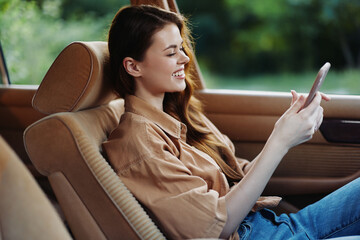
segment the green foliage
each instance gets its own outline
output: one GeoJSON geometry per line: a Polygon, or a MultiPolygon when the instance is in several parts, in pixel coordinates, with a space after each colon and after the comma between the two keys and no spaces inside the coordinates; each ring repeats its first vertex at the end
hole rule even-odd
{"type": "Polygon", "coordinates": [[[62,6],[63,12],[63,16],[65,19],[74,18],[82,18],[82,17],[90,14],[96,17],[100,17],[109,15],[115,15],[120,6],[129,5],[129,0],[100,0],[102,1],[96,0],[63,0],[62,6]]]}
{"type": "Polygon", "coordinates": [[[259,0],[222,0],[215,3],[207,4],[201,0],[207,11],[205,12],[199,9],[191,10],[192,0],[179,0],[180,9],[185,13],[189,12],[193,14],[192,20],[195,27],[194,31],[199,37],[197,42],[201,47],[197,47],[199,60],[215,73],[233,75],[246,75],[259,73],[298,72],[314,70],[326,61],[330,61],[335,69],[360,67],[360,1],[356,0],[273,0],[269,1],[259,0]]]}
{"type": "MultiPolygon", "coordinates": [[[[189,18],[196,42],[196,54],[205,76],[210,81],[209,86],[248,89],[244,85],[252,86],[253,81],[260,90],[258,85],[271,86],[278,90],[289,91],[280,86],[298,86],[295,84],[312,84],[300,79],[307,79],[311,82],[318,68],[326,61],[332,62],[330,78],[338,88],[331,76],[340,77],[342,83],[347,84],[357,92],[356,82],[359,76],[357,71],[347,70],[360,67],[360,0],[352,0],[218,0],[209,2],[208,0],[177,0],[181,12],[189,18]],[[217,78],[220,84],[212,82],[217,78]],[[299,73],[297,77],[291,73],[299,73]]],[[[0,39],[3,45],[12,83],[38,84],[60,51],[72,41],[84,41],[105,40],[109,23],[117,10],[125,4],[129,4],[129,0],[4,0],[0,0],[0,39]]]]}
{"type": "Polygon", "coordinates": [[[106,40],[107,29],[113,14],[96,18],[92,16],[84,16],[80,19],[66,21],[62,19],[61,1],[57,0],[44,0],[41,5],[33,1],[11,0],[2,0],[0,7],[0,38],[3,45],[8,67],[11,81],[18,84],[39,84],[50,66],[58,54],[65,46],[74,41],[87,41],[106,40]]]}

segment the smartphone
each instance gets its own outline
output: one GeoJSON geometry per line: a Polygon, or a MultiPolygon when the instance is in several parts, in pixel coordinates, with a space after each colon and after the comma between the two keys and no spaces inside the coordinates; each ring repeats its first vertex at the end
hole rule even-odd
{"type": "Polygon", "coordinates": [[[320,88],[331,66],[332,65],[328,62],[326,62],[320,69],[318,73],[311,89],[306,100],[304,106],[303,104],[303,108],[305,108],[311,103],[314,98],[317,91],[319,91],[320,88]]]}

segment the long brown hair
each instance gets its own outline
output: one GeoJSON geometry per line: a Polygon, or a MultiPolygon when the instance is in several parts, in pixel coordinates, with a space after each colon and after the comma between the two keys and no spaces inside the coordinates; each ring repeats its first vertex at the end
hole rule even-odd
{"type": "Polygon", "coordinates": [[[185,124],[188,128],[187,135],[187,142],[191,145],[206,153],[214,159],[225,174],[229,180],[240,180],[242,176],[226,163],[227,158],[225,153],[227,149],[206,126],[202,120],[203,109],[200,101],[193,96],[195,85],[192,74],[194,71],[192,62],[194,58],[192,50],[192,39],[188,28],[186,25],[186,20],[182,15],[160,9],[154,6],[143,5],[139,6],[130,6],[122,8],[118,11],[113,20],[108,35],[108,44],[110,55],[110,62],[114,89],[122,98],[127,94],[135,94],[135,82],[133,78],[124,68],[122,62],[125,57],[132,57],[138,61],[142,61],[146,51],[152,43],[152,36],[167,24],[172,23],[176,24],[179,29],[184,42],[183,46],[185,54],[190,58],[190,62],[185,66],[186,80],[185,78],[186,86],[185,91],[172,93],[166,93],[164,100],[164,111],[185,124]]]}

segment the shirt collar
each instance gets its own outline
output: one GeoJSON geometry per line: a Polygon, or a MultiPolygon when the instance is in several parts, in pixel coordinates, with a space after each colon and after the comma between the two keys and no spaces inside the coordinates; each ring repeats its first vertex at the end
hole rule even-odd
{"type": "Polygon", "coordinates": [[[176,138],[185,137],[186,133],[186,126],[170,115],[156,108],[148,103],[142,99],[133,95],[127,95],[125,98],[125,112],[131,112],[142,116],[148,119],[153,122],[163,130],[167,133],[176,138]]]}

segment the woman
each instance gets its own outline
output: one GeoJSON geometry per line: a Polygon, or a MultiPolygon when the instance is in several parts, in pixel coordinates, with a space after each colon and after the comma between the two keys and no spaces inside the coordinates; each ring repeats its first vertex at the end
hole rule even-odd
{"type": "Polygon", "coordinates": [[[292,91],[293,98],[291,106],[277,122],[271,135],[259,155],[251,162],[235,157],[233,144],[203,115],[200,102],[193,96],[194,84],[191,74],[191,62],[193,57],[190,47],[189,33],[182,16],[150,6],[122,7],[113,19],[108,38],[111,65],[115,89],[121,97],[125,97],[125,111],[117,128],[112,132],[104,146],[110,162],[124,183],[147,210],[156,223],[170,239],[209,238],[230,238],[235,239],[249,237],[253,239],[287,239],[293,237],[323,238],[332,236],[360,233],[359,208],[355,209],[357,200],[341,203],[336,199],[338,194],[350,196],[347,192],[356,187],[359,195],[359,181],[355,182],[324,200],[293,215],[282,215],[278,217],[271,211],[265,208],[276,206],[281,199],[277,197],[260,197],[268,181],[283,157],[292,147],[309,140],[322,123],[323,111],[320,105],[321,99],[330,100],[327,96],[318,93],[312,103],[306,108],[301,110],[305,98],[292,91]],[[325,208],[342,209],[345,204],[357,216],[349,220],[350,213],[344,212],[344,218],[324,220],[320,218],[326,213],[325,208]],[[345,226],[343,232],[337,228],[348,222],[350,227],[345,226]],[[317,222],[315,226],[309,223],[313,221],[317,222]],[[322,229],[316,228],[321,223],[322,229]]]}

